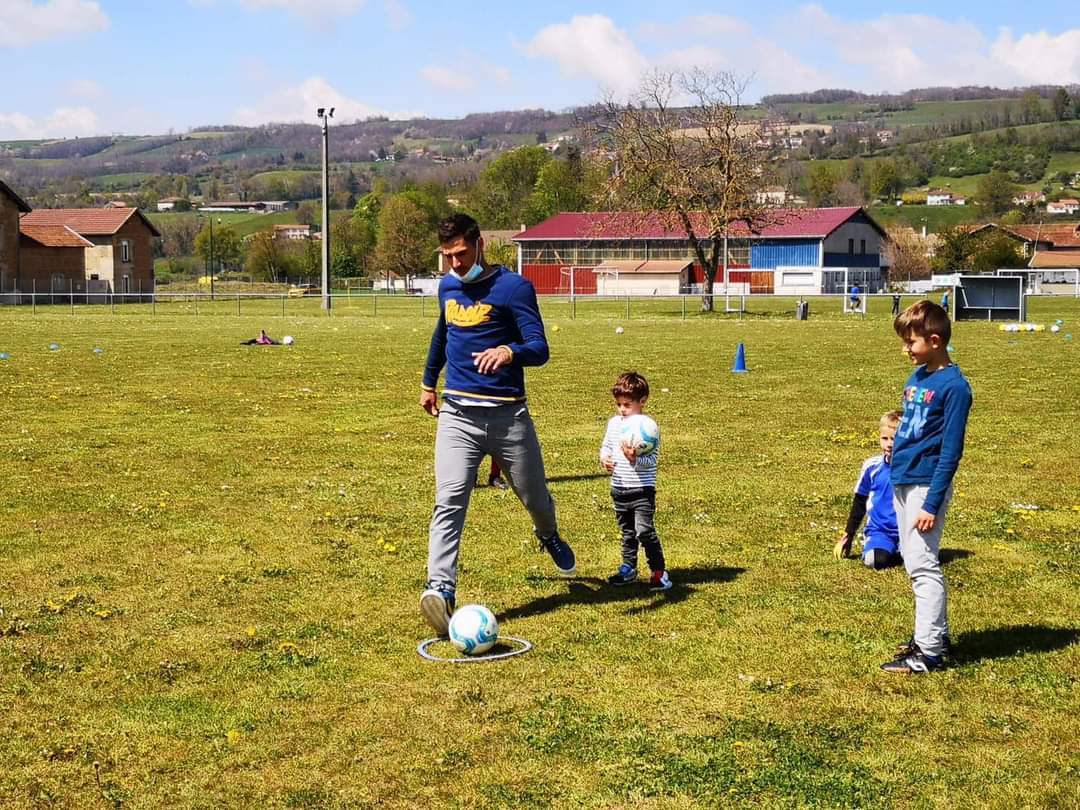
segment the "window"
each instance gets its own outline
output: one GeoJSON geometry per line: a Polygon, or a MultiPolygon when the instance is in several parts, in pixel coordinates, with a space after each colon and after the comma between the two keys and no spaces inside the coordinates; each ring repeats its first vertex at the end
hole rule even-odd
{"type": "Polygon", "coordinates": [[[866,253],[866,240],[861,238],[860,243],[860,254],[865,255],[866,253]]]}
{"type": "Polygon", "coordinates": [[[130,277],[127,275],[122,275],[122,292],[125,294],[130,293],[130,277]]]}
{"type": "Polygon", "coordinates": [[[131,262],[131,243],[127,240],[122,240],[120,243],[120,258],[121,262],[127,263],[131,262]]]}
{"type": "Polygon", "coordinates": [[[90,279],[94,281],[99,280],[99,274],[91,274],[90,279]]]}
{"type": "Polygon", "coordinates": [[[848,242],[848,254],[853,255],[854,253],[854,239],[849,237],[848,242]]]}

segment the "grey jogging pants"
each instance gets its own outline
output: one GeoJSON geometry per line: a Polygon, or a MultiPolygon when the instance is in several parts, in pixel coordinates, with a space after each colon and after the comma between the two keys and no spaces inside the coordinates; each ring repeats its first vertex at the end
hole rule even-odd
{"type": "Polygon", "coordinates": [[[541,449],[532,419],[525,404],[518,403],[488,407],[465,407],[443,400],[439,413],[435,447],[436,498],[429,529],[428,586],[455,590],[457,578],[457,562],[467,509],[479,465],[485,455],[489,455],[497,461],[513,490],[531,515],[537,537],[549,537],[557,531],[554,501],[548,489],[541,449]]]}
{"type": "Polygon", "coordinates": [[[894,485],[894,501],[899,533],[900,550],[906,570],[911,580],[915,605],[914,640],[925,653],[940,657],[944,651],[944,636],[949,633],[946,582],[940,565],[939,552],[946,514],[952,495],[952,487],[948,489],[941,505],[936,514],[935,525],[929,532],[921,533],[914,525],[928,493],[928,487],[920,485],[894,485]]]}

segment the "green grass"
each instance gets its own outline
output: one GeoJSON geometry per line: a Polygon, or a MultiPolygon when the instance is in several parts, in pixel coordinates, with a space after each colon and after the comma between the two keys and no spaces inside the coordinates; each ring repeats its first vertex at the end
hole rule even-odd
{"type": "MultiPolygon", "coordinates": [[[[508,633],[532,640],[535,650],[510,662],[462,667],[425,663],[414,650],[427,631],[417,612],[431,502],[433,421],[417,408],[419,377],[434,313],[405,296],[379,302],[378,318],[358,300],[327,318],[305,299],[284,318],[273,301],[238,318],[225,300],[206,307],[108,308],[0,309],[0,390],[4,391],[0,552],[0,805],[7,807],[641,807],[1067,807],[1077,805],[1080,651],[1080,501],[1072,427],[1080,386],[1077,342],[1047,333],[1009,334],[983,323],[958,324],[952,343],[976,396],[945,540],[956,667],[924,680],[887,677],[876,668],[910,632],[911,589],[903,571],[875,573],[831,557],[861,460],[874,453],[877,417],[895,404],[908,372],[882,300],[866,319],[840,316],[837,301],[814,301],[809,322],[794,322],[789,301],[753,300],[753,315],[682,319],[676,303],[635,304],[629,321],[617,302],[582,304],[572,320],[566,300],[544,301],[553,360],[529,373],[530,400],[565,535],[578,551],[580,577],[562,582],[534,547],[528,517],[511,494],[476,491],[463,544],[460,599],[491,605],[508,633]],[[657,521],[678,589],[662,596],[602,584],[619,559],[615,520],[596,458],[616,373],[631,366],[647,374],[654,389],[648,408],[665,430],[657,521]],[[291,349],[240,347],[261,328],[298,337],[291,349]],[[738,342],[746,343],[749,375],[728,373],[738,342]]],[[[1077,300],[1038,300],[1032,318],[1080,324],[1077,300]]]]}
{"type": "Polygon", "coordinates": [[[988,219],[992,219],[980,207],[970,203],[964,206],[888,205],[871,206],[869,210],[877,222],[883,226],[894,223],[908,225],[920,231],[925,223],[929,232],[937,232],[946,227],[988,219]]]}

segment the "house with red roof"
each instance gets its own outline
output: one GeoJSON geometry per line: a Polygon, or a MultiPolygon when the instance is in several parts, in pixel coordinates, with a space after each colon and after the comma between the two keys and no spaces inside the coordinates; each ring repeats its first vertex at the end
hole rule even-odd
{"type": "MultiPolygon", "coordinates": [[[[623,212],[571,212],[558,214],[511,237],[518,247],[518,271],[531,281],[539,294],[672,294],[699,292],[704,276],[684,230],[671,227],[659,214],[623,212]]],[[[840,293],[857,284],[865,293],[883,290],[888,279],[883,249],[888,236],[861,206],[830,208],[777,209],[770,212],[768,220],[753,230],[735,222],[727,236],[715,284],[717,292],[736,294],[774,293],[784,270],[804,278],[809,272],[816,280],[817,292],[840,293]]],[[[708,230],[702,217],[692,224],[705,240],[708,230]]]]}
{"type": "MultiPolygon", "coordinates": [[[[131,295],[154,292],[153,240],[162,236],[152,222],[137,208],[85,208],[81,209],[37,209],[23,215],[20,220],[20,229],[35,251],[41,248],[53,250],[57,261],[61,261],[62,252],[75,247],[67,231],[87,243],[81,245],[84,255],[84,277],[87,292],[107,293],[131,295]]],[[[63,258],[65,273],[71,270],[73,259],[63,258]]],[[[25,294],[32,288],[24,283],[20,288],[25,294]]],[[[49,273],[50,292],[55,274],[49,273]]]]}
{"type": "Polygon", "coordinates": [[[94,248],[94,244],[65,225],[37,225],[20,223],[20,259],[19,288],[24,293],[48,293],[52,296],[63,296],[66,301],[70,295],[80,296],[87,292],[86,257],[88,248],[94,248]]]}

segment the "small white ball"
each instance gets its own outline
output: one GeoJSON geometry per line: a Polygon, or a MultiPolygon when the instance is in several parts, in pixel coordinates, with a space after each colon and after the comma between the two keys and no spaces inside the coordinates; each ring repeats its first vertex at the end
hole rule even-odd
{"type": "Polygon", "coordinates": [[[1059,325],[1055,323],[1055,324],[1051,325],[1050,330],[1051,332],[1056,333],[1060,331],[1060,327],[1059,325]]]}
{"type": "Polygon", "coordinates": [[[622,326],[616,328],[615,333],[618,334],[623,334],[625,330],[622,326]]]}
{"type": "Polygon", "coordinates": [[[290,335],[283,336],[282,343],[285,345],[290,345],[294,343],[294,337],[290,335]]]}

